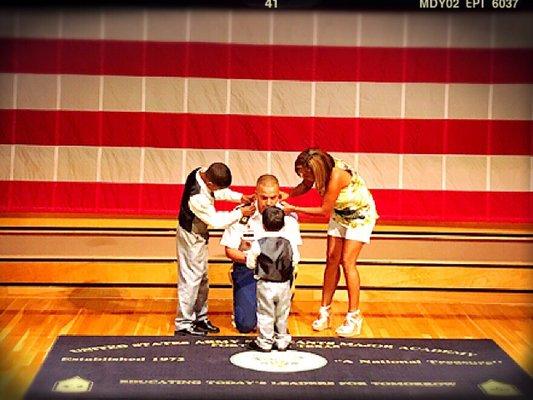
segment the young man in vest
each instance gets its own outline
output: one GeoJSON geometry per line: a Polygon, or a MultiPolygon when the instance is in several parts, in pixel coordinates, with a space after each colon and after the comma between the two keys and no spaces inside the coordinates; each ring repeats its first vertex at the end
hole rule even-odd
{"type": "Polygon", "coordinates": [[[208,309],[207,302],[209,285],[207,272],[208,252],[207,244],[209,236],[208,225],[214,228],[225,228],[243,217],[252,215],[255,211],[255,205],[250,205],[241,207],[229,212],[217,211],[214,206],[214,200],[222,200],[246,203],[253,201],[253,196],[245,196],[229,189],[232,180],[231,171],[224,163],[213,163],[207,168],[197,168],[188,175],[183,192],[179,214],[179,225],[177,229],[177,248],[179,264],[178,301],[177,317],[175,319],[176,334],[204,336],[208,333],[217,333],[221,330],[210,322],[207,316],[208,309]]]}

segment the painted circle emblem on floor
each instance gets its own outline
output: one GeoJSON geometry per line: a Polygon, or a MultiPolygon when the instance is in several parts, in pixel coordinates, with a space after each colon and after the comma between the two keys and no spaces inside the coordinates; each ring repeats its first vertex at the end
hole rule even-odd
{"type": "Polygon", "coordinates": [[[292,372],[299,372],[313,370],[321,368],[327,364],[327,360],[323,357],[312,353],[292,350],[282,352],[274,351],[267,353],[263,353],[255,351],[250,351],[238,353],[230,357],[230,362],[239,367],[256,371],[281,373],[292,372]]]}

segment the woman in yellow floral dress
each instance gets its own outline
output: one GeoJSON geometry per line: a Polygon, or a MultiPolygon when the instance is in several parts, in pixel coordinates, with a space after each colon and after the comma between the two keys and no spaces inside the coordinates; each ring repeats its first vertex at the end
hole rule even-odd
{"type": "Polygon", "coordinates": [[[330,327],[330,309],[332,300],[340,278],[340,265],[342,265],[348,290],[349,302],[345,322],[335,330],[339,336],[346,337],[358,335],[361,330],[363,319],[359,306],[360,279],[356,264],[357,259],[364,244],[369,243],[371,234],[378,216],[373,198],[364,181],[354,169],[346,163],[318,149],[309,149],[299,154],[295,162],[295,171],[302,178],[302,182],[291,190],[289,194],[282,195],[284,199],[304,194],[315,186],[322,198],[322,204],[318,207],[300,207],[284,202],[285,211],[316,215],[329,216],[327,240],[327,255],[322,294],[322,301],[318,318],[311,324],[314,330],[320,331],[330,327]]]}

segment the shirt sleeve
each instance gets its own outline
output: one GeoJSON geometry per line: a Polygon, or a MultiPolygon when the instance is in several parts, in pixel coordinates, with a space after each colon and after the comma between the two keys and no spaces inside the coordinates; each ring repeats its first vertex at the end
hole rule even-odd
{"type": "Polygon", "coordinates": [[[216,229],[225,228],[236,222],[242,217],[242,213],[240,209],[236,209],[232,211],[219,211],[217,212],[212,202],[203,195],[200,194],[192,196],[189,200],[189,207],[196,217],[197,217],[205,223],[216,229]]]}
{"type": "Polygon", "coordinates": [[[230,248],[234,249],[238,249],[240,245],[243,233],[245,226],[244,224],[234,223],[225,229],[220,242],[221,245],[230,248]]]}
{"type": "Polygon", "coordinates": [[[295,267],[299,264],[300,260],[300,255],[299,251],[298,246],[294,241],[290,241],[291,246],[293,254],[292,263],[293,266],[295,267]]]}
{"type": "Polygon", "coordinates": [[[214,191],[214,196],[216,200],[223,200],[227,201],[240,202],[241,199],[243,195],[242,193],[234,191],[228,188],[224,188],[226,189],[222,189],[214,191]]]}
{"type": "Polygon", "coordinates": [[[251,246],[250,250],[245,251],[246,257],[246,266],[250,269],[255,269],[256,265],[257,258],[261,252],[258,243],[254,241],[251,246]]]}
{"type": "Polygon", "coordinates": [[[286,227],[285,226],[286,231],[287,239],[299,246],[303,244],[302,240],[299,225],[296,219],[292,218],[291,216],[287,216],[285,219],[286,227]]]}

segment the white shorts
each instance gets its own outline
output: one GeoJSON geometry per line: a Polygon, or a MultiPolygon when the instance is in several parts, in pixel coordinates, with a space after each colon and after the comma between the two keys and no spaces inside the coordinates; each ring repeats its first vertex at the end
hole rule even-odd
{"type": "Polygon", "coordinates": [[[370,223],[358,226],[355,228],[347,228],[343,226],[338,223],[332,218],[330,218],[327,231],[328,235],[335,237],[340,237],[345,239],[358,241],[364,243],[369,243],[372,231],[375,225],[375,222],[370,223]]]}

